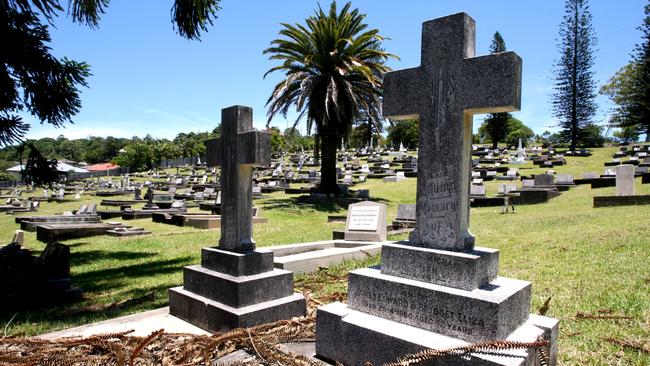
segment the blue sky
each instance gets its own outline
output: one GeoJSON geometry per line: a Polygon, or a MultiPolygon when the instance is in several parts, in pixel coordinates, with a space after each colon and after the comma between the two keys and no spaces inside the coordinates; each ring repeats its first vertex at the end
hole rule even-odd
{"type": "MultiPolygon", "coordinates": [[[[56,19],[51,30],[53,54],[90,63],[93,75],[82,95],[82,110],[64,130],[40,124],[28,115],[24,117],[33,124],[27,138],[55,137],[62,134],[69,138],[82,138],[90,136],[141,137],[149,134],[156,138],[172,138],[180,132],[211,131],[220,122],[220,109],[236,104],[247,105],[254,109],[255,128],[263,128],[266,123],[266,99],[282,75],[275,74],[263,79],[264,73],[275,64],[261,53],[279,33],[281,22],[300,23],[318,7],[318,0],[223,0],[219,17],[200,42],[185,40],[175,33],[170,18],[171,0],[139,0],[135,1],[112,1],[97,30],[75,24],[66,15],[56,19]]],[[[556,123],[551,116],[549,100],[553,85],[552,68],[558,54],[555,40],[564,10],[564,0],[533,1],[525,0],[406,0],[397,2],[385,0],[354,0],[353,5],[367,15],[367,23],[389,39],[384,45],[387,51],[399,56],[401,60],[391,60],[389,64],[395,70],[419,65],[421,23],[427,20],[463,11],[475,19],[477,26],[477,55],[486,54],[495,30],[503,35],[508,49],[517,52],[523,60],[522,110],[514,114],[537,133],[552,129],[556,123]]],[[[648,0],[590,0],[590,6],[598,42],[594,71],[598,87],[629,61],[634,45],[640,41],[640,33],[637,29],[643,18],[643,7],[648,0]]],[[[599,111],[595,121],[604,122],[610,105],[605,97],[598,97],[599,111]]],[[[290,116],[289,121],[276,117],[270,125],[283,129],[294,123],[290,116]]],[[[476,130],[483,116],[476,116],[474,126],[476,130]]],[[[325,8],[330,1],[320,1],[325,8]]]]}

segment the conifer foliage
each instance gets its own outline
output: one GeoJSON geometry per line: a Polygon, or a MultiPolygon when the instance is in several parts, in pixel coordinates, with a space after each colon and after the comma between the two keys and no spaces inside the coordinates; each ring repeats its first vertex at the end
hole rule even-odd
{"type": "Polygon", "coordinates": [[[633,127],[639,133],[644,133],[646,136],[645,141],[650,143],[650,0],[645,7],[645,18],[640,28],[642,32],[642,42],[636,46],[632,62],[634,72],[630,79],[630,94],[623,123],[621,127],[633,127]]]}
{"type": "MultiPolygon", "coordinates": [[[[503,142],[507,137],[508,129],[507,123],[513,116],[509,113],[492,113],[485,119],[484,123],[486,127],[485,129],[491,140],[492,141],[493,149],[497,148],[499,142],[503,142]]],[[[491,54],[493,54],[507,51],[505,41],[498,31],[494,34],[490,49],[491,54]]]]}
{"type": "Polygon", "coordinates": [[[595,101],[596,94],[592,68],[594,63],[593,49],[597,42],[592,24],[592,19],[587,0],[566,0],[564,17],[559,30],[559,43],[560,57],[555,66],[555,79],[554,92],[552,97],[553,115],[557,118],[563,140],[570,143],[570,149],[574,150],[581,142],[585,129],[594,123],[593,119],[597,108],[595,101]]]}

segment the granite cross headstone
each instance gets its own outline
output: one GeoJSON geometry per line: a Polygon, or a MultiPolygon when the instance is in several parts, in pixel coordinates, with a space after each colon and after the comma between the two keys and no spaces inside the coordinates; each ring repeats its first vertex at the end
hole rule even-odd
{"type": "Polygon", "coordinates": [[[270,135],[265,132],[260,132],[253,129],[251,108],[242,106],[233,106],[222,110],[222,138],[206,141],[207,155],[207,164],[211,166],[221,165],[221,238],[219,244],[220,249],[238,252],[247,252],[256,249],[252,234],[252,170],[254,164],[262,164],[266,165],[270,163],[270,135]]]}
{"type": "MultiPolygon", "coordinates": [[[[499,257],[498,250],[476,247],[468,228],[472,115],[476,113],[499,112],[517,109],[520,101],[521,61],[513,52],[474,58],[474,22],[467,14],[461,13],[423,23],[422,65],[418,68],[390,73],[384,79],[384,115],[398,118],[419,118],[420,131],[416,211],[416,227],[408,242],[382,244],[381,268],[367,268],[351,271],[348,277],[348,303],[330,303],[319,308],[316,317],[316,353],[320,358],[346,365],[385,364],[428,348],[452,347],[473,342],[501,339],[524,341],[539,340],[540,335],[550,340],[548,365],[554,365],[557,352],[557,320],[530,315],[531,283],[497,276],[499,257]]],[[[534,365],[535,350],[514,356],[500,357],[492,353],[486,356],[477,354],[445,357],[438,363],[448,365],[534,365]]]]}
{"type": "Polygon", "coordinates": [[[522,60],[512,51],[475,58],[475,23],[467,14],[461,13],[423,24],[421,65],[415,68],[386,73],[384,83],[384,115],[394,119],[419,119],[419,164],[416,207],[417,224],[409,239],[410,245],[439,249],[460,251],[473,249],[475,239],[468,229],[469,218],[470,164],[473,114],[505,112],[520,109],[522,60]]]}

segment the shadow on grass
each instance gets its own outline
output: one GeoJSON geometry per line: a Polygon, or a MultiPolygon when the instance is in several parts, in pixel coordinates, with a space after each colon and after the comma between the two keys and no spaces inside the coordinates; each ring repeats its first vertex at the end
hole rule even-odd
{"type": "MultiPolygon", "coordinates": [[[[340,200],[334,199],[328,201],[306,202],[301,202],[299,198],[284,198],[282,199],[271,199],[267,200],[261,205],[265,210],[284,209],[298,209],[301,207],[307,206],[319,212],[337,213],[343,210],[347,210],[348,206],[351,202],[345,198],[341,198],[340,200]]],[[[387,204],[393,201],[379,198],[374,198],[369,201],[387,204]]]]}
{"type": "Polygon", "coordinates": [[[82,241],[81,242],[71,243],[62,242],[62,244],[64,244],[71,248],[78,247],[90,244],[90,242],[82,241]]]}
{"type": "Polygon", "coordinates": [[[122,316],[133,313],[160,308],[168,304],[168,289],[175,285],[171,283],[167,283],[152,287],[139,288],[121,292],[116,294],[116,301],[108,304],[94,304],[87,300],[74,303],[55,305],[48,308],[42,307],[18,312],[0,313],[0,324],[9,324],[7,335],[14,336],[20,334],[15,334],[10,330],[14,326],[23,327],[27,324],[49,323],[55,327],[44,328],[45,332],[68,328],[122,316]]]}
{"type": "Polygon", "coordinates": [[[195,259],[189,255],[183,257],[167,260],[161,260],[109,268],[105,268],[75,275],[72,278],[72,282],[75,286],[79,286],[86,292],[105,291],[121,287],[137,278],[150,277],[155,277],[162,274],[181,272],[183,266],[192,264],[195,259]]]}
{"type": "Polygon", "coordinates": [[[71,266],[76,266],[86,264],[100,260],[104,261],[108,260],[113,261],[121,261],[153,257],[158,253],[148,252],[113,251],[93,250],[91,251],[87,251],[75,253],[71,253],[71,266]]]}

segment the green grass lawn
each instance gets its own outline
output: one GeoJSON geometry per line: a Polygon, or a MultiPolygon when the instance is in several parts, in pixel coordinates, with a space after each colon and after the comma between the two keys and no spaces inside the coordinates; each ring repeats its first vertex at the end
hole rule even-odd
{"type": "MultiPolygon", "coordinates": [[[[568,365],[650,365],[650,353],[612,344],[606,338],[650,343],[650,205],[593,209],[593,196],[613,194],[614,188],[591,189],[587,186],[579,186],[543,205],[517,206],[517,214],[500,214],[500,207],[471,209],[471,228],[478,246],[500,248],[500,275],[533,282],[532,312],[536,312],[550,296],[548,315],[560,319],[560,361],[568,365]],[[594,315],[604,319],[586,319],[579,314],[594,315]]],[[[71,247],[72,282],[85,290],[83,302],[38,311],[23,311],[0,316],[2,328],[14,317],[6,329],[6,335],[33,335],[159,307],[167,305],[167,288],[182,284],[182,267],[199,261],[200,247],[217,245],[219,232],[157,224],[147,219],[126,222],[150,230],[155,234],[146,237],[122,239],[102,236],[66,241],[71,247]]],[[[310,206],[297,205],[285,193],[274,193],[254,203],[262,208],[268,223],[254,226],[254,235],[258,246],[264,246],[330,239],[332,230],[343,228],[343,224],[327,223],[327,214],[345,215],[346,209],[334,205],[310,206]]],[[[310,289],[317,299],[329,301],[345,298],[346,287],[345,274],[350,269],[379,263],[379,257],[347,263],[320,273],[296,276],[297,289],[310,289]]],[[[393,220],[399,203],[415,203],[416,178],[402,182],[386,184],[373,179],[354,188],[370,188],[371,196],[388,205],[388,220],[393,220]]],[[[592,158],[567,158],[569,165],[553,168],[559,173],[581,174],[590,171],[602,173],[614,149],[596,149],[592,158]]],[[[78,208],[81,202],[45,203],[38,214],[42,215],[78,208]]],[[[8,242],[17,226],[12,216],[1,215],[0,222],[1,241],[8,242]]],[[[35,233],[26,233],[26,246],[37,253],[45,246],[35,239],[35,233]]],[[[520,166],[520,174],[529,175],[546,171],[530,165],[520,166]]],[[[650,194],[650,185],[641,185],[637,178],[637,194],[650,194]]],[[[496,182],[488,182],[488,194],[496,194],[496,182]]],[[[84,196],[82,202],[100,202],[98,197],[84,196]]]]}

